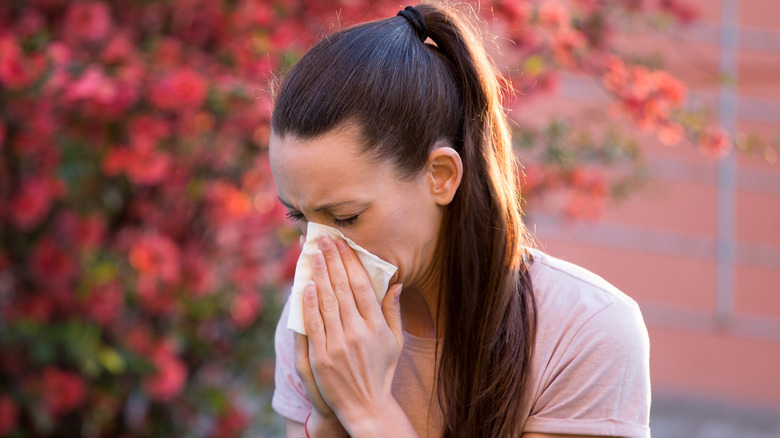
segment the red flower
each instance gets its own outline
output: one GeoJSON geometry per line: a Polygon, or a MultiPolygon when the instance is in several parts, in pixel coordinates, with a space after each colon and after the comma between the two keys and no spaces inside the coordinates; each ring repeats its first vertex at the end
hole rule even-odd
{"type": "Polygon", "coordinates": [[[165,110],[197,110],[202,106],[207,96],[208,86],[208,81],[192,69],[183,68],[176,71],[169,73],[161,78],[152,85],[150,92],[149,99],[157,108],[165,110]]]}
{"type": "Polygon", "coordinates": [[[139,239],[131,249],[129,253],[129,259],[130,263],[139,273],[143,277],[158,279],[171,283],[178,281],[180,277],[180,255],[178,246],[167,236],[156,234],[146,234],[139,239]]]}
{"type": "Polygon", "coordinates": [[[109,6],[105,2],[87,1],[81,1],[77,2],[72,2],[66,12],[63,32],[66,40],[72,39],[90,42],[97,42],[105,38],[111,29],[111,18],[109,6]]]}
{"type": "Polygon", "coordinates": [[[131,181],[139,185],[155,185],[163,182],[170,173],[173,167],[173,158],[170,153],[161,151],[150,151],[136,150],[127,156],[128,160],[126,164],[127,174],[131,181]]]}
{"type": "Polygon", "coordinates": [[[21,88],[31,84],[34,79],[34,73],[24,56],[20,48],[11,36],[0,37],[0,84],[7,86],[8,88],[15,89],[21,88]]]}
{"type": "Polygon", "coordinates": [[[252,206],[250,198],[241,190],[230,183],[222,181],[215,181],[208,190],[208,197],[212,206],[211,211],[214,221],[218,223],[223,223],[227,221],[244,218],[251,210],[252,206]]]}
{"type": "Polygon", "coordinates": [[[18,227],[23,230],[29,230],[38,225],[48,212],[52,201],[64,192],[64,185],[58,180],[38,177],[23,182],[18,192],[12,199],[10,203],[10,210],[11,218],[18,227]]]}
{"type": "Polygon", "coordinates": [[[169,285],[163,284],[154,278],[148,277],[140,277],[137,283],[137,290],[141,305],[144,310],[153,315],[163,316],[172,313],[175,307],[175,303],[173,291],[169,285]]]}
{"type": "Polygon", "coordinates": [[[728,133],[722,129],[710,128],[702,131],[700,135],[698,143],[700,151],[705,155],[714,158],[721,158],[727,156],[731,150],[731,142],[728,133]]]}
{"type": "Polygon", "coordinates": [[[3,149],[7,133],[7,129],[5,124],[1,120],[0,123],[0,151],[3,149]]]}
{"type": "Polygon", "coordinates": [[[15,302],[13,307],[7,307],[3,313],[3,317],[7,318],[10,322],[22,318],[29,318],[38,323],[44,323],[50,320],[56,309],[56,303],[54,297],[48,294],[37,293],[33,295],[28,295],[20,298],[15,302]]]}
{"type": "Polygon", "coordinates": [[[85,394],[85,383],[82,377],[78,374],[53,367],[49,367],[44,370],[42,378],[42,398],[49,412],[55,415],[65,414],[72,410],[81,404],[85,394]]]}
{"type": "Polygon", "coordinates": [[[135,143],[136,148],[128,148],[116,147],[111,149],[103,162],[103,171],[111,177],[124,172],[133,183],[140,185],[157,185],[164,181],[169,175],[173,167],[173,156],[167,152],[154,150],[147,138],[135,143]]]}
{"type": "Polygon", "coordinates": [[[0,397],[0,437],[5,436],[14,431],[17,424],[18,410],[12,398],[9,395],[3,394],[0,397]]]}
{"type": "Polygon", "coordinates": [[[183,389],[186,382],[187,372],[185,365],[172,351],[171,347],[165,343],[161,343],[155,347],[151,353],[151,358],[152,365],[156,368],[156,372],[145,380],[144,387],[146,391],[152,399],[159,401],[169,401],[179,395],[183,389]]]}
{"type": "Polygon", "coordinates": [[[92,291],[88,299],[87,308],[87,312],[90,317],[104,326],[108,326],[115,322],[123,306],[124,300],[120,284],[113,282],[106,285],[95,287],[92,291]]]}
{"type": "Polygon", "coordinates": [[[45,284],[60,286],[66,285],[75,276],[77,267],[76,263],[69,254],[65,253],[51,238],[44,237],[38,242],[33,252],[31,260],[31,268],[41,282],[45,284]]]}

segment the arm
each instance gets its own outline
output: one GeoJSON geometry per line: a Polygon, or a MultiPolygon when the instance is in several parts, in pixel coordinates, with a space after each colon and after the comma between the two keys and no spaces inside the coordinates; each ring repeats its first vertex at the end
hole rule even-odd
{"type": "Polygon", "coordinates": [[[285,425],[285,438],[305,438],[304,424],[286,418],[284,419],[285,425]]]}

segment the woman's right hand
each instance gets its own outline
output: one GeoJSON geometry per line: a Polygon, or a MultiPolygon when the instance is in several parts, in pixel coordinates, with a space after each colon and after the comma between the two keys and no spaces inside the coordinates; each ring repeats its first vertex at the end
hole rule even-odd
{"type": "Polygon", "coordinates": [[[295,368],[302,382],[308,397],[312,404],[312,412],[308,422],[308,431],[310,436],[319,438],[322,437],[347,437],[348,435],[335,414],[325,401],[322,396],[316,384],[314,376],[310,365],[309,354],[308,337],[294,332],[295,338],[294,342],[295,348],[295,368]]]}

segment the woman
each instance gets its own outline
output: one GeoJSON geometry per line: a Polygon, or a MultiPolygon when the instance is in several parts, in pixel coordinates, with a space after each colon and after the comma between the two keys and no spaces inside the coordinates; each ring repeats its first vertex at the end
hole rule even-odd
{"type": "Polygon", "coordinates": [[[272,118],[270,157],[279,196],[293,220],[336,226],[360,246],[398,267],[380,309],[354,252],[340,239],[320,238],[321,254],[314,256],[314,283],[304,291],[304,316],[308,337],[286,330],[289,309],[285,308],[276,333],[277,365],[273,406],[285,419],[288,437],[413,437],[550,437],[559,435],[647,437],[649,408],[648,346],[647,333],[636,303],[600,278],[580,268],[530,249],[520,215],[518,173],[501,102],[498,76],[468,18],[452,8],[428,3],[400,11],[398,16],[351,27],[326,38],[312,48],[288,74],[279,90],[272,118]]]}

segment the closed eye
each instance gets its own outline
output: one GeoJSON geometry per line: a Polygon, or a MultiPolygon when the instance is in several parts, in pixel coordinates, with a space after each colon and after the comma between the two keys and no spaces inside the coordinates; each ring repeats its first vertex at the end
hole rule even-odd
{"type": "Polygon", "coordinates": [[[358,219],[359,215],[355,215],[346,219],[340,219],[334,218],[334,221],[335,225],[341,227],[345,227],[354,224],[357,219],[358,219]]]}
{"type": "Polygon", "coordinates": [[[286,217],[290,220],[294,222],[296,222],[300,220],[305,220],[305,216],[301,213],[297,212],[289,212],[289,210],[286,214],[286,217]]]}

